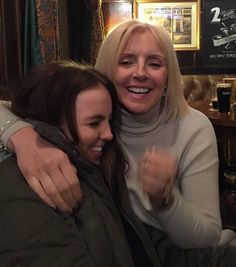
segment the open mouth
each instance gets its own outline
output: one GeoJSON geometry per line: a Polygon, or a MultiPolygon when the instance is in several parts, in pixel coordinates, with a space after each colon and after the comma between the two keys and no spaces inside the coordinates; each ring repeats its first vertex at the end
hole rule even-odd
{"type": "Polygon", "coordinates": [[[152,90],[148,88],[133,87],[129,87],[128,90],[129,92],[137,94],[146,94],[150,92],[152,90]]]}
{"type": "Polygon", "coordinates": [[[92,149],[93,151],[98,152],[102,152],[104,146],[100,145],[102,146],[97,145],[99,146],[93,146],[92,149]]]}

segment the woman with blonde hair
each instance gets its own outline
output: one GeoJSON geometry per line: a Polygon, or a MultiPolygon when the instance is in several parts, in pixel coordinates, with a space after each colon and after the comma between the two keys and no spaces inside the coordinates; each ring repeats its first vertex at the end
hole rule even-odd
{"type": "MultiPolygon", "coordinates": [[[[132,20],[120,24],[108,35],[100,50],[95,68],[112,80],[115,85],[121,108],[122,108],[121,121],[118,126],[118,136],[128,157],[130,168],[126,176],[126,182],[132,207],[136,214],[142,221],[158,231],[164,240],[184,249],[213,247],[228,243],[235,238],[235,234],[229,230],[222,232],[219,204],[218,175],[218,160],[216,140],[214,130],[209,120],[201,113],[189,107],[184,97],[179,66],[171,39],[165,29],[159,26],[132,20]]],[[[53,148],[47,148],[49,159],[45,160],[43,156],[43,149],[38,148],[34,140],[37,136],[28,125],[11,116],[5,109],[1,108],[2,138],[5,144],[13,148],[17,155],[20,166],[28,182],[37,193],[48,203],[59,207],[63,210],[68,210],[72,208],[72,203],[80,200],[81,196],[74,191],[76,187],[73,182],[76,178],[72,176],[65,179],[54,177],[53,170],[63,168],[62,163],[65,156],[53,148]],[[28,135],[27,142],[32,143],[30,157],[24,153],[23,131],[28,135]],[[54,181],[55,187],[46,188],[45,177],[54,181]],[[49,167],[49,160],[55,156],[60,159],[49,167]],[[67,179],[71,180],[67,187],[62,190],[61,186],[67,179]],[[27,162],[31,162],[34,168],[27,168],[27,162]],[[72,197],[52,197],[65,195],[64,191],[72,197]],[[37,155],[37,162],[33,159],[37,155]],[[28,127],[20,129],[23,125],[28,127]]]]}

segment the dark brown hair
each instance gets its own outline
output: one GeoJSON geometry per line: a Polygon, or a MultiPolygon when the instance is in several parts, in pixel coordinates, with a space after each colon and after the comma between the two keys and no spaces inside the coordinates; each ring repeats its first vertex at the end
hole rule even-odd
{"type": "Polygon", "coordinates": [[[42,121],[56,127],[60,128],[62,124],[62,120],[66,122],[74,143],[78,143],[79,141],[76,129],[75,104],[77,95],[82,91],[101,84],[106,88],[110,95],[112,100],[112,115],[111,128],[114,136],[112,141],[108,142],[105,151],[104,156],[100,165],[101,170],[107,182],[112,185],[111,177],[116,175],[119,180],[123,176],[126,162],[122,151],[116,137],[115,130],[115,123],[120,120],[119,116],[120,114],[116,92],[114,85],[106,78],[92,67],[87,65],[83,65],[72,61],[60,61],[40,66],[32,70],[23,77],[16,83],[10,87],[10,96],[12,103],[12,112],[21,118],[42,121]]]}

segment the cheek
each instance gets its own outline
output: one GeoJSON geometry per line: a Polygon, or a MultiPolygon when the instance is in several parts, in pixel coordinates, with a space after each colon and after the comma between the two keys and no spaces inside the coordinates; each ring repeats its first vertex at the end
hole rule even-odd
{"type": "Polygon", "coordinates": [[[160,88],[164,88],[167,82],[167,71],[168,70],[164,69],[163,70],[153,75],[153,79],[154,79],[157,85],[159,85],[160,88]]]}
{"type": "Polygon", "coordinates": [[[92,140],[95,140],[88,135],[86,136],[87,135],[82,135],[81,137],[80,135],[80,140],[78,146],[77,145],[77,150],[83,157],[87,158],[88,156],[89,150],[91,146],[92,146],[94,141],[92,140]]]}
{"type": "Polygon", "coordinates": [[[126,87],[130,80],[130,75],[126,69],[126,71],[122,70],[119,71],[118,70],[115,76],[114,82],[117,94],[117,95],[120,101],[123,97],[127,97],[128,91],[127,92],[126,87]]]}
{"type": "Polygon", "coordinates": [[[130,75],[130,74],[128,69],[120,68],[119,67],[115,73],[114,78],[114,83],[117,85],[121,85],[125,83],[125,81],[126,83],[128,79],[130,75]]]}
{"type": "Polygon", "coordinates": [[[89,128],[84,126],[81,126],[77,128],[77,130],[79,141],[80,147],[84,147],[85,148],[92,144],[93,141],[94,143],[95,137],[96,139],[94,131],[90,130],[89,128]]]}
{"type": "Polygon", "coordinates": [[[88,146],[94,143],[97,137],[94,131],[90,131],[86,130],[88,131],[83,131],[83,134],[79,134],[79,136],[80,144],[84,146],[88,146]]]}

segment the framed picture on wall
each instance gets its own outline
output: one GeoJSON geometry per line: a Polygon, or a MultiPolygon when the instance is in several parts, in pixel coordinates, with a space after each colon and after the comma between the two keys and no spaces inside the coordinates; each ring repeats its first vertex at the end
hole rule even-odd
{"type": "Polygon", "coordinates": [[[189,0],[185,1],[183,0],[179,1],[163,0],[155,1],[149,0],[136,0],[134,8],[134,17],[141,21],[146,22],[157,24],[164,26],[169,33],[174,45],[176,50],[199,50],[199,36],[200,14],[200,0],[189,0]]]}
{"type": "Polygon", "coordinates": [[[204,65],[208,67],[218,68],[223,67],[231,67],[236,68],[236,0],[205,0],[203,6],[203,39],[204,65]]]}

